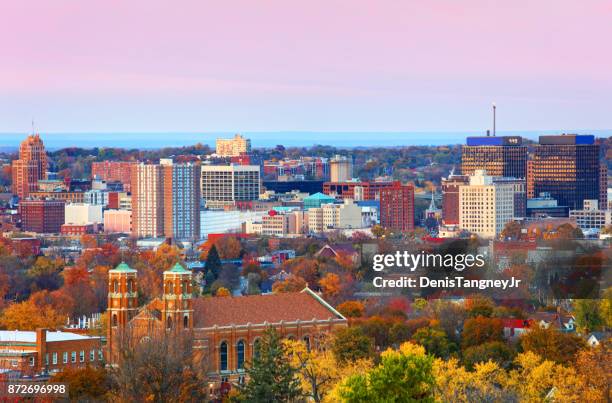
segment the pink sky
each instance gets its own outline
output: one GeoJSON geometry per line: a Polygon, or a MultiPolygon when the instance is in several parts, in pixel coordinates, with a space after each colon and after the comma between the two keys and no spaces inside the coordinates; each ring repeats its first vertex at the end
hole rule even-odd
{"type": "Polygon", "coordinates": [[[41,131],[203,131],[226,130],[483,130],[489,127],[490,102],[495,101],[498,105],[500,130],[577,129],[611,129],[612,121],[612,4],[608,1],[521,0],[517,1],[407,1],[360,0],[334,1],[198,1],[0,0],[0,132],[28,130],[32,116],[41,131]]]}

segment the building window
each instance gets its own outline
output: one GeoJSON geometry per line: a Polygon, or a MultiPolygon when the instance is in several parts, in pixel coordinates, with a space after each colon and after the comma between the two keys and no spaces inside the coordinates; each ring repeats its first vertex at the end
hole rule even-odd
{"type": "Polygon", "coordinates": [[[80,362],[84,362],[85,360],[85,351],[83,350],[81,350],[79,354],[79,358],[80,362]]]}
{"type": "Polygon", "coordinates": [[[304,342],[308,352],[309,350],[310,352],[310,338],[308,336],[304,336],[303,339],[304,342]]]}
{"type": "Polygon", "coordinates": [[[243,340],[240,340],[237,344],[237,369],[239,370],[243,370],[244,368],[245,354],[245,344],[243,340]]]}
{"type": "Polygon", "coordinates": [[[49,365],[49,355],[47,352],[45,355],[45,365],[49,365]]]}
{"type": "Polygon", "coordinates": [[[114,280],[113,283],[113,291],[114,293],[118,293],[119,291],[118,281],[116,280],[114,280]]]}
{"type": "Polygon", "coordinates": [[[34,366],[35,364],[35,357],[31,356],[30,358],[29,356],[29,364],[30,366],[34,366]]]}
{"type": "Polygon", "coordinates": [[[72,351],[71,354],[71,362],[74,363],[76,362],[76,351],[72,351]]]}
{"type": "Polygon", "coordinates": [[[167,329],[171,329],[172,327],[172,317],[170,316],[167,317],[166,325],[167,329]]]}
{"type": "Polygon", "coordinates": [[[115,327],[118,325],[117,315],[115,314],[113,314],[112,319],[112,326],[115,327]]]}
{"type": "Polygon", "coordinates": [[[187,315],[185,315],[183,321],[183,326],[185,329],[189,328],[189,316],[187,315]]]}
{"type": "Polygon", "coordinates": [[[129,279],[128,282],[128,292],[134,292],[134,281],[131,279],[129,279]]]}
{"type": "Polygon", "coordinates": [[[63,352],[63,362],[64,364],[68,363],[68,352],[63,352]]]}
{"type": "Polygon", "coordinates": [[[220,346],[220,370],[225,372],[228,368],[228,346],[226,342],[222,342],[220,346]]]}
{"type": "Polygon", "coordinates": [[[183,281],[182,284],[182,294],[187,294],[188,289],[188,285],[187,281],[183,281]]]}
{"type": "Polygon", "coordinates": [[[103,352],[100,348],[98,351],[98,358],[101,362],[102,361],[104,357],[103,356],[103,352]]]}
{"type": "Polygon", "coordinates": [[[259,357],[260,349],[260,340],[259,338],[255,340],[253,344],[253,358],[257,358],[259,357]]]}
{"type": "Polygon", "coordinates": [[[52,363],[53,365],[57,365],[58,361],[58,357],[57,352],[54,352],[52,355],[52,363]]]}
{"type": "Polygon", "coordinates": [[[90,350],[90,358],[89,356],[90,361],[95,361],[95,350],[90,350]]]}

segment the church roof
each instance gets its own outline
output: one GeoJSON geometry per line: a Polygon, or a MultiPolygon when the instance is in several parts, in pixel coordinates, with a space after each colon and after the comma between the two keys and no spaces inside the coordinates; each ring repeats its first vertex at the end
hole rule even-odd
{"type": "Polygon", "coordinates": [[[190,273],[190,271],[186,269],[180,264],[177,262],[172,268],[166,271],[166,272],[171,273],[190,273]]]}
{"type": "Polygon", "coordinates": [[[129,267],[125,262],[121,262],[117,267],[111,270],[109,270],[109,273],[134,273],[138,272],[136,270],[129,267]]]}
{"type": "Polygon", "coordinates": [[[194,300],[194,327],[199,328],[218,326],[224,326],[271,323],[319,320],[341,320],[346,319],[310,289],[306,288],[301,292],[284,293],[235,297],[223,297],[199,298],[194,300]]]}

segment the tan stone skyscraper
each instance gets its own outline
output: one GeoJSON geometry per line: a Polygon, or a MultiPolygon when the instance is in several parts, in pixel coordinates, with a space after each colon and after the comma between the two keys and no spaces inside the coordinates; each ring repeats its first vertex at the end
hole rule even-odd
{"type": "Polygon", "coordinates": [[[19,151],[19,159],[12,162],[12,191],[21,199],[26,198],[30,192],[36,191],[38,187],[38,181],[47,177],[48,161],[43,142],[38,134],[32,134],[21,143],[19,151]]]}

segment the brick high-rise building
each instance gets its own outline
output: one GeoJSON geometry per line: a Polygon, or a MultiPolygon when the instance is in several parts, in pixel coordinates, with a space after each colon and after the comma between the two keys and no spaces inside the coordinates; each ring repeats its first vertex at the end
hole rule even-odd
{"type": "Polygon", "coordinates": [[[61,227],[64,223],[65,219],[65,203],[61,200],[35,200],[28,199],[20,201],[19,210],[22,222],[22,230],[39,233],[60,233],[61,227]]]}
{"type": "Polygon", "coordinates": [[[38,181],[43,180],[47,178],[48,161],[43,142],[38,134],[34,134],[27,137],[21,144],[19,150],[19,159],[12,162],[12,189],[13,193],[23,199],[27,197],[30,193],[38,190],[38,181]]]}
{"type": "Polygon", "coordinates": [[[163,181],[162,166],[157,164],[148,164],[140,163],[132,167],[131,172],[132,193],[131,197],[132,209],[132,234],[136,237],[159,237],[164,236],[163,201],[164,196],[163,191],[163,181]]]}
{"type": "Polygon", "coordinates": [[[533,156],[531,182],[534,196],[547,191],[560,205],[567,206],[572,210],[582,210],[584,200],[599,200],[601,191],[600,184],[601,177],[600,158],[600,148],[594,141],[594,135],[557,135],[555,136],[539,136],[539,143],[535,148],[533,156]]]}
{"type": "Polygon", "coordinates": [[[444,225],[459,225],[459,186],[464,185],[469,183],[469,176],[452,174],[447,178],[442,178],[441,184],[442,194],[442,219],[444,225]]]}
{"type": "Polygon", "coordinates": [[[323,193],[329,196],[338,197],[343,199],[348,198],[355,200],[375,200],[379,199],[381,190],[387,188],[400,186],[402,184],[398,181],[373,181],[369,182],[351,181],[347,181],[345,182],[325,182],[323,185],[323,193]]]}
{"type": "Polygon", "coordinates": [[[123,190],[127,192],[131,192],[131,167],[138,163],[131,161],[103,161],[101,162],[93,162],[91,170],[92,172],[92,178],[98,178],[108,182],[119,182],[123,184],[123,190]]]}
{"type": "Polygon", "coordinates": [[[400,185],[399,183],[392,187],[387,187],[380,190],[380,223],[382,227],[397,231],[414,231],[414,187],[411,185],[400,185]]]}
{"type": "Polygon", "coordinates": [[[164,229],[165,236],[182,239],[195,239],[199,238],[200,232],[200,186],[201,166],[190,163],[174,163],[170,160],[162,160],[163,179],[164,229]]]}
{"type": "Polygon", "coordinates": [[[512,136],[488,137],[467,137],[467,145],[462,146],[462,158],[461,173],[464,175],[474,175],[476,170],[485,170],[487,175],[496,176],[520,178],[525,178],[527,174],[527,147],[522,145],[522,138],[518,136],[512,136]]]}

